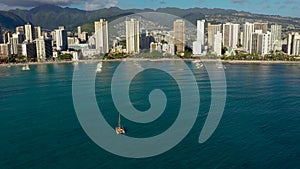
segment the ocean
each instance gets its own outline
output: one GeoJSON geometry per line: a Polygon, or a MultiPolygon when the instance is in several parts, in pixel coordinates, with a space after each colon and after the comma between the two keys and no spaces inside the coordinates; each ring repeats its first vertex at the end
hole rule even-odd
{"type": "MultiPolygon", "coordinates": [[[[151,169],[155,168],[170,169],[253,168],[291,169],[300,167],[300,64],[225,64],[225,71],[227,87],[227,95],[223,115],[217,128],[210,138],[205,143],[199,144],[199,136],[209,112],[211,100],[211,83],[206,68],[198,68],[190,61],[184,62],[193,73],[199,90],[200,103],[194,124],[191,129],[181,141],[169,150],[148,158],[133,158],[118,156],[97,145],[86,133],[80,123],[76,113],[72,94],[73,74],[76,67],[96,67],[96,63],[31,65],[31,71],[22,71],[22,66],[0,67],[0,168],[7,169],[16,168],[25,169],[32,168],[36,169],[45,168],[81,168],[129,169],[136,168],[151,169]]],[[[165,109],[161,116],[149,123],[140,123],[134,122],[122,116],[121,120],[127,131],[126,136],[140,139],[158,136],[168,130],[175,122],[182,104],[180,97],[182,93],[179,86],[174,78],[168,74],[157,69],[149,69],[137,74],[130,83],[129,91],[130,101],[138,111],[147,111],[151,106],[148,97],[153,89],[161,89],[165,94],[167,101],[165,109]]],[[[117,62],[103,62],[102,72],[96,74],[95,83],[95,94],[99,109],[112,129],[118,124],[118,112],[111,93],[111,84],[115,70],[121,63],[117,62]]],[[[184,79],[187,75],[181,65],[175,61],[159,61],[163,66],[172,67],[178,78],[184,79]]],[[[123,72],[125,77],[127,72],[136,72],[139,68],[132,67],[123,72]]],[[[156,64],[144,61],[139,65],[156,64]]],[[[163,149],[164,143],[158,146],[153,148],[163,149]]],[[[126,84],[120,83],[116,85],[122,86],[126,84]]],[[[188,112],[185,118],[190,118],[188,112]]],[[[173,140],[164,140],[165,143],[173,140]]],[[[83,103],[89,101],[83,99],[83,103]]],[[[99,129],[100,135],[103,129],[99,129]]],[[[103,136],[104,140],[109,139],[103,136]]]]}

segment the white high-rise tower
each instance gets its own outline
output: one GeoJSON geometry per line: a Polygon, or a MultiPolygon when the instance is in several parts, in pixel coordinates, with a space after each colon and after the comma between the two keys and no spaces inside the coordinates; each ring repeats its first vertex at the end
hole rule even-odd
{"type": "Polygon", "coordinates": [[[281,44],[282,36],[282,26],[280,25],[271,25],[271,42],[272,46],[271,50],[275,51],[277,50],[281,51],[282,49],[282,42],[281,44]]]}
{"type": "Polygon", "coordinates": [[[59,27],[59,29],[56,29],[55,32],[56,48],[57,50],[64,51],[68,49],[67,31],[66,30],[65,31],[63,27],[59,27]]]}
{"type": "Polygon", "coordinates": [[[205,20],[197,20],[197,41],[200,41],[203,46],[205,42],[205,30],[204,32],[205,28],[205,20]]]}
{"type": "Polygon", "coordinates": [[[197,20],[197,38],[195,42],[193,42],[193,53],[194,55],[198,55],[202,54],[203,48],[204,48],[205,40],[205,31],[204,33],[205,20],[197,20]]]}
{"type": "Polygon", "coordinates": [[[127,53],[139,53],[140,49],[140,22],[138,20],[132,19],[130,20],[126,20],[126,45],[127,53]]]}
{"type": "Polygon", "coordinates": [[[217,55],[217,56],[221,56],[222,54],[222,33],[218,31],[214,36],[213,49],[213,53],[217,55]]]}
{"type": "Polygon", "coordinates": [[[96,44],[96,48],[101,54],[105,54],[109,52],[108,35],[108,22],[106,20],[102,19],[99,20],[101,21],[96,21],[94,27],[95,25],[95,34],[96,44]]]}
{"type": "Polygon", "coordinates": [[[254,25],[255,24],[246,22],[244,25],[243,30],[244,31],[243,36],[243,46],[245,50],[249,52],[252,51],[252,35],[254,32],[254,25]]]}
{"type": "Polygon", "coordinates": [[[25,26],[25,39],[30,42],[34,41],[33,40],[33,26],[31,24],[27,23],[25,26]]]}

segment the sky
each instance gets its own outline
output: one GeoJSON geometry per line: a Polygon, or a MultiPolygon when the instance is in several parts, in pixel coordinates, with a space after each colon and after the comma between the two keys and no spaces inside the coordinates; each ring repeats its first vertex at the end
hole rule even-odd
{"type": "Polygon", "coordinates": [[[138,8],[139,9],[150,8],[155,9],[163,7],[167,7],[190,8],[198,7],[203,8],[203,7],[210,8],[234,9],[240,11],[245,11],[253,13],[264,14],[279,15],[283,16],[300,17],[300,0],[0,0],[0,10],[5,10],[19,8],[24,9],[29,9],[33,7],[45,4],[52,4],[61,6],[66,7],[72,7],[81,9],[86,10],[94,10],[102,8],[117,7],[124,9],[138,8]]]}

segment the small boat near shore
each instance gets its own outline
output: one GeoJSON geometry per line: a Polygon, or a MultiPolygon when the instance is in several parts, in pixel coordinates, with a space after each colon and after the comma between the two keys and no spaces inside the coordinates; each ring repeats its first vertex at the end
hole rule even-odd
{"type": "Polygon", "coordinates": [[[28,64],[25,64],[22,68],[23,71],[27,71],[31,69],[30,68],[28,64]]]}
{"type": "Polygon", "coordinates": [[[101,62],[97,64],[96,72],[101,72],[102,70],[102,66],[103,68],[102,62],[101,62]]]}
{"type": "Polygon", "coordinates": [[[201,62],[198,62],[195,64],[196,68],[200,69],[201,68],[204,66],[201,62]]]}

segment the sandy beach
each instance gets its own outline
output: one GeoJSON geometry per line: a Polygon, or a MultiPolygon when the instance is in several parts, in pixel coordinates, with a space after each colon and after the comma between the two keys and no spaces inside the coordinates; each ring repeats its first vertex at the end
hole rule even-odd
{"type": "MultiPolygon", "coordinates": [[[[200,60],[203,62],[220,62],[230,64],[300,64],[300,61],[276,61],[256,60],[230,60],[210,59],[194,59],[166,58],[152,59],[154,58],[127,58],[123,59],[108,59],[104,60],[100,59],[90,60],[67,61],[59,61],[49,62],[51,61],[45,62],[30,62],[26,64],[33,65],[37,65],[52,64],[62,64],[78,62],[81,63],[85,63],[104,62],[110,62],[129,61],[171,61],[182,60],[187,61],[200,60]]],[[[25,63],[11,63],[9,64],[0,64],[0,67],[15,66],[21,66],[25,65],[25,63]]]]}

